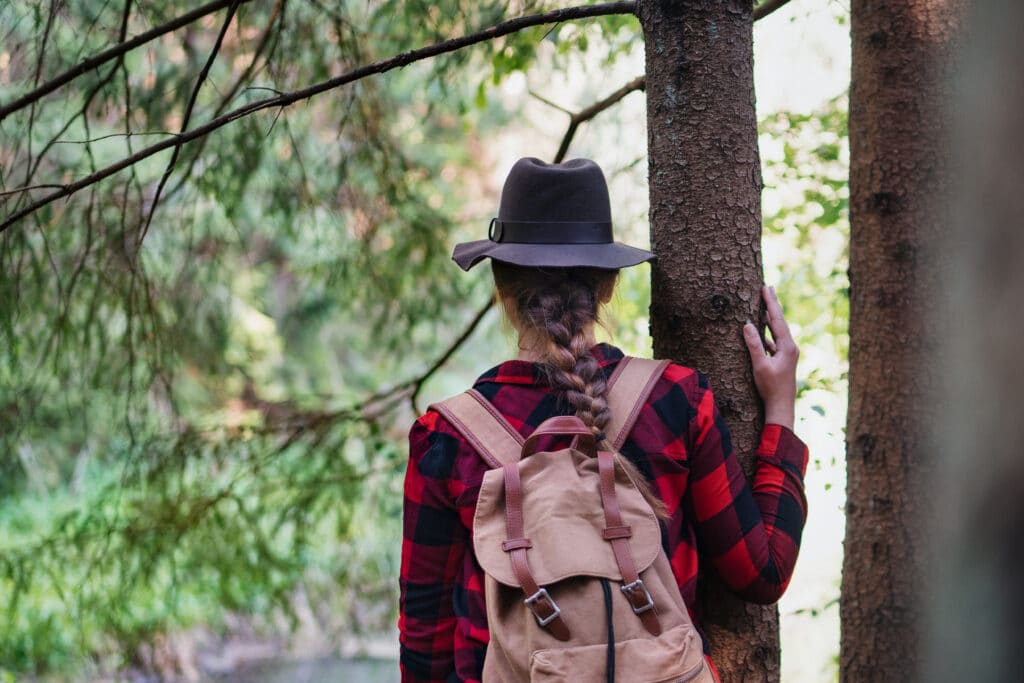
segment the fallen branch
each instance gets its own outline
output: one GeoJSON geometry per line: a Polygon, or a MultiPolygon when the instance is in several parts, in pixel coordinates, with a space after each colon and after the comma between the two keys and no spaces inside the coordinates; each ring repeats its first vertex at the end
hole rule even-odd
{"type": "Polygon", "coordinates": [[[412,63],[457,50],[535,26],[591,17],[632,13],[635,9],[635,1],[623,1],[561,9],[517,18],[500,23],[483,30],[413,50],[363,66],[331,79],[300,89],[250,103],[215,118],[205,124],[167,140],[161,141],[81,179],[15,212],[0,223],[1,233],[19,220],[59,199],[69,196],[145,159],[172,147],[179,146],[208,134],[236,120],[268,108],[285,107],[324,92],[370,76],[406,66],[412,63]]]}

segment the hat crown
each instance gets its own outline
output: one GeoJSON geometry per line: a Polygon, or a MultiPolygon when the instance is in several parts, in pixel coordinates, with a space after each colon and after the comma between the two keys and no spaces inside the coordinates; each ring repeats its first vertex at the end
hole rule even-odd
{"type": "Polygon", "coordinates": [[[589,159],[575,159],[556,164],[548,163],[536,158],[530,157],[518,160],[508,174],[501,195],[498,216],[499,221],[534,222],[611,222],[611,213],[609,195],[606,180],[599,166],[589,159]]]}
{"type": "Polygon", "coordinates": [[[607,183],[599,166],[589,159],[576,159],[552,165],[536,158],[528,157],[517,161],[507,176],[501,196],[498,216],[490,222],[488,239],[456,244],[452,259],[466,271],[485,258],[525,267],[619,269],[654,259],[652,252],[615,242],[612,233],[611,211],[607,183]]]}

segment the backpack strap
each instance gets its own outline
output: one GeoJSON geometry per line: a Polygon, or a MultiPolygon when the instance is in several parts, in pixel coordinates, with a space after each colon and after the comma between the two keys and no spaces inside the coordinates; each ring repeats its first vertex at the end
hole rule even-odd
{"type": "Polygon", "coordinates": [[[597,457],[599,466],[601,502],[604,511],[606,527],[603,531],[603,536],[610,544],[623,581],[620,589],[628,601],[633,611],[640,619],[646,629],[654,636],[660,635],[662,631],[654,601],[639,575],[628,541],[632,534],[632,528],[623,521],[615,487],[615,454],[608,451],[599,451],[597,457]]]}
{"type": "MultiPolygon", "coordinates": [[[[474,448],[489,467],[494,468],[519,460],[524,439],[493,406],[490,402],[474,389],[470,390],[429,407],[438,411],[474,448]]],[[[670,361],[645,359],[626,356],[620,360],[609,380],[607,398],[612,416],[606,428],[606,441],[612,451],[619,452],[655,385],[670,361]]]]}
{"type": "Polygon", "coordinates": [[[657,636],[663,632],[654,602],[638,573],[628,540],[632,535],[631,527],[624,524],[616,493],[615,480],[615,453],[619,452],[655,385],[670,362],[624,357],[610,377],[607,398],[612,416],[606,428],[606,442],[610,447],[609,451],[601,450],[597,455],[600,477],[600,491],[606,526],[602,534],[610,544],[623,580],[621,590],[634,612],[652,635],[657,636]]]}
{"type": "Polygon", "coordinates": [[[671,361],[644,359],[626,356],[622,358],[609,380],[607,399],[612,416],[606,427],[606,442],[612,452],[619,452],[630,432],[655,385],[671,361]]]}
{"type": "Polygon", "coordinates": [[[441,414],[472,446],[489,467],[496,468],[518,461],[525,440],[494,407],[484,396],[473,388],[463,393],[436,404],[429,406],[441,414]]]}
{"type": "MultiPolygon", "coordinates": [[[[526,551],[533,543],[525,536],[522,503],[522,491],[521,474],[516,463],[503,465],[507,539],[500,545],[509,556],[514,574],[526,596],[524,603],[531,611],[540,626],[546,628],[558,641],[569,641],[571,634],[561,615],[561,611],[546,589],[538,584],[532,572],[526,551]]],[[[580,419],[573,416],[556,416],[548,419],[538,427],[527,441],[523,450],[527,455],[538,437],[548,435],[572,435],[581,440],[583,447],[595,456],[596,443],[592,431],[580,419]]]]}

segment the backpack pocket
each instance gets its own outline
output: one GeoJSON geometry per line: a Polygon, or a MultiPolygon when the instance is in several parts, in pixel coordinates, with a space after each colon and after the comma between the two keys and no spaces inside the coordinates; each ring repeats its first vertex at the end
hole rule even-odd
{"type": "MultiPolygon", "coordinates": [[[[704,660],[701,641],[695,630],[690,625],[680,625],[667,630],[658,637],[636,638],[615,643],[615,682],[620,683],[712,683],[714,679],[704,660]]],[[[608,648],[606,644],[538,650],[531,655],[530,680],[539,683],[570,683],[605,680],[608,648]]]]}

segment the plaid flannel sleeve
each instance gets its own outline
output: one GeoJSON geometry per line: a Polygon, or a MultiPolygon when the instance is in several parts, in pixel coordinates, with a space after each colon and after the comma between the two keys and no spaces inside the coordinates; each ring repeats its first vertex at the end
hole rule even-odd
{"type": "Polygon", "coordinates": [[[455,650],[456,620],[453,604],[453,597],[469,539],[467,530],[460,521],[450,489],[453,466],[460,444],[454,436],[434,429],[440,415],[431,411],[416,421],[410,432],[410,457],[404,485],[403,537],[400,576],[400,611],[399,615],[401,680],[405,683],[442,683],[455,678],[455,650]]]}
{"type": "Polygon", "coordinates": [[[718,412],[711,389],[707,387],[699,397],[693,426],[696,430],[694,451],[691,457],[690,491],[699,545],[705,555],[710,557],[716,569],[727,585],[747,601],[765,603],[776,602],[786,589],[794,569],[807,512],[803,481],[809,450],[791,430],[776,424],[765,425],[757,451],[757,468],[752,483],[748,482],[733,452],[728,428],[718,412]]]}

